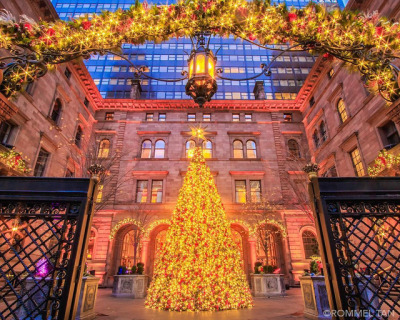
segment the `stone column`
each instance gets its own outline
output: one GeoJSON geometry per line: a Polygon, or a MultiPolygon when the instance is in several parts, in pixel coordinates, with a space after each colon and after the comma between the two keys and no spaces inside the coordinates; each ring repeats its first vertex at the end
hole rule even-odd
{"type": "Polygon", "coordinates": [[[139,100],[141,96],[142,89],[141,87],[140,80],[136,79],[132,79],[134,80],[131,80],[131,87],[130,98],[135,100],[139,100]]]}
{"type": "Polygon", "coordinates": [[[140,261],[144,263],[144,268],[145,272],[143,273],[148,274],[149,272],[149,267],[148,262],[150,261],[148,256],[149,252],[148,248],[149,246],[150,239],[146,238],[143,238],[142,241],[142,261],[140,261]]]}
{"type": "Polygon", "coordinates": [[[251,266],[250,273],[253,273],[254,271],[254,267],[257,260],[256,248],[256,243],[257,239],[254,237],[249,237],[248,242],[249,242],[250,252],[250,264],[251,266]]]}
{"type": "Polygon", "coordinates": [[[253,91],[255,98],[255,100],[265,100],[266,98],[266,96],[264,86],[264,82],[262,81],[256,81],[255,86],[253,91]]]}

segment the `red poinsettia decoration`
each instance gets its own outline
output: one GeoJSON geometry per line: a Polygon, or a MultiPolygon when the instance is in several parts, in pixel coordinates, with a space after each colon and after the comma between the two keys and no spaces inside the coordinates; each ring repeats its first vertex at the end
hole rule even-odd
{"type": "Polygon", "coordinates": [[[31,24],[27,23],[26,22],[23,26],[27,32],[28,31],[30,34],[33,30],[33,28],[31,24]]]}
{"type": "Polygon", "coordinates": [[[49,28],[48,30],[47,28],[46,35],[47,35],[51,37],[55,35],[56,32],[55,31],[53,28],[49,28]]]}
{"type": "Polygon", "coordinates": [[[297,18],[297,14],[295,13],[290,13],[289,12],[288,17],[289,22],[292,22],[296,20],[297,18]]]}
{"type": "Polygon", "coordinates": [[[379,26],[375,28],[375,32],[377,36],[382,36],[384,33],[384,28],[381,26],[379,26]]]}
{"type": "Polygon", "coordinates": [[[86,30],[88,30],[92,25],[91,21],[83,21],[85,22],[81,22],[83,23],[81,24],[83,29],[86,30]]]}
{"type": "Polygon", "coordinates": [[[334,58],[334,56],[329,53],[325,53],[323,54],[323,58],[324,58],[328,60],[333,60],[334,58]]]}
{"type": "Polygon", "coordinates": [[[254,41],[258,38],[253,34],[251,34],[248,36],[249,40],[254,41]]]}

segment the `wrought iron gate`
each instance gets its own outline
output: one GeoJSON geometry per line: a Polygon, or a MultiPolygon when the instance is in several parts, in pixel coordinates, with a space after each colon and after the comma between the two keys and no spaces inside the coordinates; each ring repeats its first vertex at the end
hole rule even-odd
{"type": "Polygon", "coordinates": [[[332,319],[400,319],[400,178],[312,178],[309,190],[317,225],[318,235],[325,274],[332,319]]]}
{"type": "Polygon", "coordinates": [[[44,178],[9,177],[0,177],[0,319],[74,319],[80,291],[85,255],[92,218],[92,206],[94,194],[96,189],[94,179],[44,178]]]}

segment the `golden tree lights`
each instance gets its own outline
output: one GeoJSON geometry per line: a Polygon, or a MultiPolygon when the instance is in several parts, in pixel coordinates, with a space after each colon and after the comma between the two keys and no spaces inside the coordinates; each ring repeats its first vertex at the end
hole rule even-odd
{"type": "Polygon", "coordinates": [[[149,308],[177,311],[194,311],[240,309],[252,306],[252,298],[242,266],[240,253],[231,236],[230,222],[226,218],[224,209],[210,170],[206,164],[202,153],[202,149],[198,147],[195,151],[179,194],[177,204],[173,213],[170,226],[167,232],[165,242],[162,246],[158,260],[156,261],[153,279],[149,288],[145,306],[149,308]]]}
{"type": "MultiPolygon", "coordinates": [[[[299,46],[314,54],[323,54],[326,59],[339,58],[351,70],[358,70],[365,75],[370,89],[378,91],[385,99],[393,101],[400,97],[400,91],[390,63],[400,56],[400,27],[398,22],[392,22],[385,18],[379,18],[378,13],[368,14],[336,10],[329,12],[321,5],[311,3],[303,9],[288,8],[284,5],[270,5],[268,1],[224,0],[198,0],[180,1],[176,4],[149,7],[137,2],[127,11],[120,10],[82,17],[68,22],[60,21],[49,23],[42,21],[38,23],[26,18],[18,21],[7,12],[0,13],[0,48],[8,49],[15,45],[33,49],[39,60],[45,56],[46,66],[52,65],[93,53],[105,53],[105,50],[120,48],[123,43],[140,44],[146,41],[160,42],[176,37],[190,37],[205,31],[224,37],[233,36],[265,44],[275,44],[288,43],[299,46]]],[[[44,73],[35,73],[40,64],[10,69],[9,65],[5,67],[4,78],[1,90],[9,95],[14,91],[20,89],[22,84],[30,79],[26,72],[38,77],[44,73]]]]}

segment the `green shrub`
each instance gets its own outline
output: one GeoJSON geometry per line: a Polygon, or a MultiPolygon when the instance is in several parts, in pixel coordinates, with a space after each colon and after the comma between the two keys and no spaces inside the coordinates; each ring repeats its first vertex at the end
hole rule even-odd
{"type": "Polygon", "coordinates": [[[144,263],[140,262],[138,263],[137,264],[137,273],[141,275],[142,273],[143,275],[144,269],[144,263]]]}
{"type": "Polygon", "coordinates": [[[261,262],[255,262],[254,271],[255,274],[260,274],[259,267],[263,265],[262,264],[261,262]]]}
{"type": "Polygon", "coordinates": [[[319,273],[318,265],[316,261],[315,260],[311,260],[313,261],[310,261],[310,273],[317,274],[319,273]]]}

